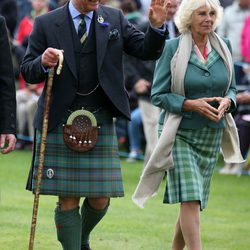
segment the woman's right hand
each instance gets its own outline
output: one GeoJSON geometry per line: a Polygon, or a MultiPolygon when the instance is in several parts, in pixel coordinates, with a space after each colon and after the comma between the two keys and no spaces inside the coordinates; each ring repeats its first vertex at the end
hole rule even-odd
{"type": "Polygon", "coordinates": [[[185,100],[183,104],[182,110],[185,112],[186,111],[191,111],[196,112],[205,117],[215,122],[219,122],[221,118],[219,115],[219,110],[211,105],[209,104],[213,102],[217,102],[219,103],[221,99],[220,97],[211,97],[209,98],[201,98],[192,100],[188,99],[185,100]]]}

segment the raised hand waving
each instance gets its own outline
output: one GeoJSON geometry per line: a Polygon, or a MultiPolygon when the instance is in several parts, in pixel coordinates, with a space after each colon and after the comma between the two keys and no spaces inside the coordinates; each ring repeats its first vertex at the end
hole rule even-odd
{"type": "Polygon", "coordinates": [[[151,26],[155,28],[159,28],[162,27],[162,26],[166,20],[167,14],[167,9],[168,9],[170,5],[170,1],[168,0],[152,0],[151,3],[149,10],[148,16],[151,26]]]}

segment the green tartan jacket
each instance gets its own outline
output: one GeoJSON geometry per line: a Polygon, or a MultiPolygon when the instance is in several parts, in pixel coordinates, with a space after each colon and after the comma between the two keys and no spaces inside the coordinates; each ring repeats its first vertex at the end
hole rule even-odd
{"type": "MultiPolygon", "coordinates": [[[[162,109],[160,116],[159,123],[163,124],[166,111],[178,114],[182,114],[183,118],[179,127],[179,128],[192,129],[197,129],[206,126],[217,128],[222,128],[226,125],[223,118],[217,123],[210,120],[194,112],[182,112],[182,106],[185,99],[196,99],[206,97],[221,97],[228,96],[231,98],[232,102],[229,112],[232,112],[236,107],[236,88],[235,75],[233,74],[231,85],[227,93],[226,92],[229,74],[225,64],[220,56],[214,49],[210,52],[206,64],[201,63],[193,50],[188,65],[184,81],[185,97],[175,93],[171,93],[171,72],[170,67],[172,58],[175,53],[179,43],[179,38],[175,38],[170,40],[167,40],[162,55],[156,64],[156,66],[151,94],[152,103],[162,109]]],[[[230,50],[231,52],[231,47],[229,41],[225,40],[230,50]]],[[[216,107],[219,103],[212,103],[210,104],[216,107]]]]}

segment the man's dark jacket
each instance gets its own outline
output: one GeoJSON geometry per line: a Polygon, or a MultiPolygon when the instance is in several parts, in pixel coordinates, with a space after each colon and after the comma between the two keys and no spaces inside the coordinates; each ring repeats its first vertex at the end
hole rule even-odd
{"type": "MultiPolygon", "coordinates": [[[[96,11],[93,22],[94,22],[95,28],[97,63],[98,72],[97,73],[100,85],[118,112],[130,120],[130,112],[128,96],[124,86],[122,59],[123,52],[137,57],[146,60],[159,58],[163,49],[166,34],[162,35],[149,28],[146,35],[134,28],[126,19],[120,10],[100,5],[96,11]],[[104,23],[97,22],[97,17],[103,17],[104,23]]],[[[61,74],[54,77],[49,120],[49,129],[53,129],[60,123],[65,112],[73,103],[77,90],[77,70],[72,38],[68,5],[67,5],[43,15],[36,18],[32,32],[30,36],[29,45],[21,67],[21,70],[25,80],[30,83],[38,83],[47,79],[47,75],[41,65],[41,57],[43,52],[49,47],[60,49],[64,50],[64,55],[65,59],[61,74]]],[[[38,103],[38,109],[35,117],[34,126],[41,131],[45,93],[43,92],[38,103]]]]}

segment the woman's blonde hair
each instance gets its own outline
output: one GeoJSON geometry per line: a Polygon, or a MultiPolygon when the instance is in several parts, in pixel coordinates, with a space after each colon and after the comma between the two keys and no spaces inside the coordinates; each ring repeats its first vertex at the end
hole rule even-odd
{"type": "Polygon", "coordinates": [[[215,30],[217,26],[218,26],[222,16],[223,10],[220,4],[220,0],[182,0],[182,1],[176,14],[174,20],[177,27],[180,33],[188,32],[186,31],[190,30],[190,28],[192,19],[192,15],[195,10],[205,5],[215,10],[216,14],[216,19],[214,23],[213,28],[215,30]]]}

